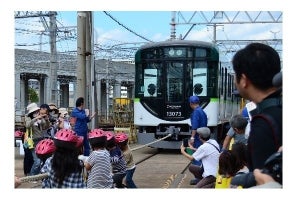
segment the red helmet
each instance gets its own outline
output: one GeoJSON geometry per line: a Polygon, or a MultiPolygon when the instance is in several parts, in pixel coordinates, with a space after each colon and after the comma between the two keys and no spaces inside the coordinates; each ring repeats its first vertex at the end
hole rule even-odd
{"type": "Polygon", "coordinates": [[[105,131],[104,131],[101,129],[94,129],[89,133],[88,138],[89,136],[89,141],[92,147],[96,146],[100,147],[99,146],[103,147],[105,146],[107,141],[107,137],[105,131]]]}
{"type": "Polygon", "coordinates": [[[81,137],[77,136],[75,132],[73,130],[67,129],[60,129],[55,135],[54,139],[55,141],[55,145],[58,146],[65,147],[70,146],[71,148],[70,144],[76,147],[77,147],[81,146],[83,141],[83,137],[81,137]]]}
{"type": "Polygon", "coordinates": [[[37,144],[35,149],[37,156],[44,156],[53,154],[56,149],[54,142],[52,139],[47,138],[42,140],[37,144]]]}
{"type": "Polygon", "coordinates": [[[89,136],[88,134],[89,139],[101,137],[107,137],[105,133],[106,132],[101,129],[93,129],[89,134],[89,136]]]}
{"type": "Polygon", "coordinates": [[[17,137],[22,137],[24,133],[25,132],[23,132],[19,130],[17,130],[16,132],[15,130],[14,136],[17,137]]]}
{"type": "Polygon", "coordinates": [[[110,131],[105,131],[105,133],[107,137],[107,141],[109,141],[113,139],[114,138],[114,134],[110,131]]]}
{"type": "Polygon", "coordinates": [[[121,143],[127,141],[128,141],[128,137],[127,134],[123,133],[125,132],[121,132],[115,135],[115,139],[117,143],[121,143]]]}

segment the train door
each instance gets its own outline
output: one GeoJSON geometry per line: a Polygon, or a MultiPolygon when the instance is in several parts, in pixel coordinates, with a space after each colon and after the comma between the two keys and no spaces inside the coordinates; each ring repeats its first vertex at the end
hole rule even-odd
{"type": "Polygon", "coordinates": [[[185,80],[184,77],[184,63],[182,62],[173,62],[169,61],[171,62],[165,62],[165,68],[166,72],[165,81],[165,95],[164,93],[166,105],[164,105],[164,118],[167,120],[172,121],[176,120],[185,119],[186,117],[186,111],[184,108],[184,104],[186,97],[186,93],[184,89],[185,80]]]}

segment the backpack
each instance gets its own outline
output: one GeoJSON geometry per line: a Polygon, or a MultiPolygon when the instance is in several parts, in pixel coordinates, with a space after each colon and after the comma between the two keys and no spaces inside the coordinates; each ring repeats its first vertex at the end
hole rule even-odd
{"type": "Polygon", "coordinates": [[[279,109],[282,113],[282,99],[281,97],[279,98],[270,98],[265,100],[261,103],[259,105],[255,110],[251,112],[252,117],[251,121],[252,120],[259,118],[264,119],[271,128],[273,137],[274,143],[278,150],[281,145],[279,139],[281,133],[282,136],[282,130],[280,130],[279,126],[281,125],[282,128],[282,121],[276,121],[272,115],[265,113],[261,113],[261,111],[269,107],[273,107],[275,106],[281,109],[279,109]],[[280,125],[279,124],[277,123],[280,123],[280,125]]]}

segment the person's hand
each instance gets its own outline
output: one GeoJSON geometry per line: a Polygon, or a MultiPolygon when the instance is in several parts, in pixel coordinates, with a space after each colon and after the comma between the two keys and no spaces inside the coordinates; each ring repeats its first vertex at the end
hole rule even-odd
{"type": "Polygon", "coordinates": [[[183,144],[183,142],[180,147],[181,151],[182,152],[180,153],[185,152],[185,148],[183,144]]]}
{"type": "Polygon", "coordinates": [[[20,178],[16,176],[15,175],[15,179],[14,183],[15,181],[15,186],[14,187],[16,188],[20,186],[22,184],[20,178]]]}
{"type": "Polygon", "coordinates": [[[91,119],[95,116],[96,112],[94,112],[90,117],[91,119]]]}
{"type": "Polygon", "coordinates": [[[270,175],[262,173],[260,169],[256,169],[253,171],[253,175],[254,174],[257,185],[265,184],[266,183],[271,182],[275,182],[275,181],[270,175]]]}

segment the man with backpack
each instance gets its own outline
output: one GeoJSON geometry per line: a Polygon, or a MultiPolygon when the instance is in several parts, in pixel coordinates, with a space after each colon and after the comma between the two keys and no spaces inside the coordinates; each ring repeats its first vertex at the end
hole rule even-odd
{"type": "Polygon", "coordinates": [[[273,77],[281,71],[281,67],[280,58],[277,52],[271,47],[267,45],[259,43],[253,43],[240,50],[234,55],[232,63],[233,63],[233,68],[235,72],[235,83],[240,95],[244,98],[254,102],[257,107],[251,112],[252,120],[251,118],[250,134],[248,140],[248,165],[250,172],[257,168],[262,169],[266,160],[282,146],[282,94],[280,89],[272,84],[273,77]]]}
{"type": "Polygon", "coordinates": [[[272,83],[273,77],[281,71],[280,58],[277,52],[271,47],[267,45],[259,43],[252,43],[237,52],[233,58],[233,68],[235,72],[235,82],[241,96],[254,102],[258,107],[250,113],[252,116],[250,134],[248,141],[249,164],[249,168],[252,172],[256,168],[263,168],[264,163],[271,154],[275,153],[282,144],[282,113],[281,92],[272,83]]]}

